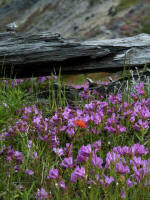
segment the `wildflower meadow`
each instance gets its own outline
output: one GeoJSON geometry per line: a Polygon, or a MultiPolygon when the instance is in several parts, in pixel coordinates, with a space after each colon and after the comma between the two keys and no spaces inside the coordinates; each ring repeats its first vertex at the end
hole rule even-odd
{"type": "Polygon", "coordinates": [[[124,92],[115,93],[111,93],[103,97],[95,91],[91,91],[87,86],[81,86],[83,89],[80,94],[80,99],[76,99],[75,105],[70,105],[65,97],[65,85],[55,93],[53,83],[56,82],[63,84],[60,77],[52,76],[43,77],[26,79],[2,79],[0,89],[0,190],[0,199],[5,200],[30,200],[34,199],[45,200],[103,200],[139,200],[150,199],[150,93],[150,82],[138,82],[124,92]],[[41,90],[47,89],[49,93],[47,104],[39,102],[36,94],[41,90]]]}

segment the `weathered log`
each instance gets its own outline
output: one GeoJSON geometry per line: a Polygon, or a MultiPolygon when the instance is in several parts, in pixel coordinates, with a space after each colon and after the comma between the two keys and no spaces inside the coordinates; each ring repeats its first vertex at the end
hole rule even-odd
{"type": "Polygon", "coordinates": [[[125,66],[136,67],[146,65],[144,64],[150,65],[150,35],[146,34],[142,34],[132,37],[123,38],[119,39],[114,39],[93,41],[77,42],[71,42],[67,40],[62,38],[59,34],[53,34],[49,32],[45,32],[37,34],[29,35],[31,34],[21,35],[14,33],[7,32],[5,33],[0,33],[0,60],[1,72],[3,68],[6,76],[26,77],[48,75],[53,71],[59,72],[60,68],[62,73],[73,73],[77,72],[94,70],[96,71],[105,70],[109,69],[109,70],[121,68],[125,66]]]}

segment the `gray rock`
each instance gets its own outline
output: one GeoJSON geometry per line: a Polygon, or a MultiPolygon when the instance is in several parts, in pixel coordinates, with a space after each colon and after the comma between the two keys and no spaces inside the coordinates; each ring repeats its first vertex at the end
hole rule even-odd
{"type": "Polygon", "coordinates": [[[12,23],[6,25],[5,28],[6,26],[6,31],[10,31],[14,32],[17,31],[18,25],[17,26],[16,22],[12,22],[12,23]]]}

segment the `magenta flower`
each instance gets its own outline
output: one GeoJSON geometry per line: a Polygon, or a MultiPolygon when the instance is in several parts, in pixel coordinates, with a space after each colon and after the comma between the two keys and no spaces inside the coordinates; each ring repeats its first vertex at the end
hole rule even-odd
{"type": "Polygon", "coordinates": [[[72,156],[72,144],[70,143],[66,143],[66,147],[64,149],[65,154],[70,157],[72,156]]]}
{"type": "Polygon", "coordinates": [[[126,182],[127,186],[131,188],[133,186],[133,182],[128,178],[128,180],[126,182]]]}
{"type": "Polygon", "coordinates": [[[120,146],[116,146],[118,147],[114,147],[113,150],[114,153],[119,153],[117,154],[123,155],[123,148],[120,146]]]}
{"type": "Polygon", "coordinates": [[[142,129],[147,129],[149,126],[149,122],[147,121],[143,122],[140,118],[136,124],[135,122],[134,128],[138,131],[140,131],[142,129]]]}
{"type": "Polygon", "coordinates": [[[93,121],[97,126],[100,122],[101,123],[103,115],[102,111],[97,112],[99,113],[92,113],[91,117],[90,115],[90,120],[93,121]]]}
{"type": "Polygon", "coordinates": [[[34,152],[30,154],[31,158],[35,160],[39,159],[38,158],[37,152],[34,152]]]}
{"type": "Polygon", "coordinates": [[[108,160],[112,160],[114,156],[115,159],[115,155],[116,153],[117,156],[117,154],[121,156],[124,155],[134,156],[134,155],[138,156],[145,155],[149,152],[147,147],[146,149],[144,146],[145,145],[141,145],[138,143],[136,144],[135,144],[130,147],[126,146],[122,147],[121,146],[115,147],[114,146],[113,151],[115,154],[114,154],[110,153],[109,151],[106,157],[106,161],[108,160]]]}
{"type": "Polygon", "coordinates": [[[30,149],[32,148],[32,140],[29,140],[28,143],[29,150],[30,149]]]}
{"type": "Polygon", "coordinates": [[[95,152],[99,151],[101,147],[101,140],[97,140],[99,141],[94,142],[92,146],[93,146],[95,152]]]}
{"type": "Polygon", "coordinates": [[[33,123],[37,124],[38,125],[41,121],[41,116],[36,116],[38,117],[34,116],[33,119],[33,123]]]}
{"type": "Polygon", "coordinates": [[[105,128],[104,129],[111,133],[116,133],[116,129],[114,127],[110,126],[105,126],[105,128]]]}
{"type": "Polygon", "coordinates": [[[58,183],[59,185],[62,189],[66,189],[66,186],[64,180],[62,180],[58,183]]]}
{"type": "Polygon", "coordinates": [[[148,98],[145,103],[146,103],[146,106],[150,106],[150,98],[148,98]]]}
{"type": "Polygon", "coordinates": [[[30,113],[28,114],[32,113],[32,108],[30,107],[25,107],[24,110],[24,114],[27,114],[30,113]]]}
{"type": "Polygon", "coordinates": [[[64,156],[64,152],[63,148],[53,148],[53,150],[60,158],[63,154],[64,156]]]}
{"type": "Polygon", "coordinates": [[[109,102],[111,102],[113,104],[120,104],[121,102],[122,96],[123,95],[119,94],[116,96],[112,94],[110,94],[109,97],[109,102]]]}
{"type": "Polygon", "coordinates": [[[130,149],[130,147],[126,146],[125,145],[122,149],[123,155],[129,155],[130,149]]]}
{"type": "Polygon", "coordinates": [[[135,87],[137,90],[138,95],[142,96],[143,94],[144,96],[144,83],[142,82],[141,81],[140,85],[136,85],[135,87]]]}
{"type": "Polygon", "coordinates": [[[122,190],[121,193],[121,199],[125,199],[126,198],[126,194],[124,190],[122,190]]]}
{"type": "Polygon", "coordinates": [[[41,188],[41,191],[39,188],[35,197],[35,199],[45,200],[44,199],[48,198],[48,195],[44,188],[41,188]]]}
{"type": "Polygon", "coordinates": [[[73,136],[75,134],[74,127],[69,127],[68,125],[69,128],[65,131],[71,136],[73,136]]]}
{"type": "Polygon", "coordinates": [[[21,185],[16,185],[16,189],[21,191],[23,188],[23,186],[21,185]]]}
{"type": "Polygon", "coordinates": [[[24,158],[21,152],[15,151],[14,155],[17,163],[18,163],[18,162],[22,164],[23,162],[24,164],[24,158]]]}
{"type": "Polygon", "coordinates": [[[8,104],[4,103],[2,104],[6,107],[9,107],[8,104]]]}
{"type": "Polygon", "coordinates": [[[103,176],[105,179],[105,185],[108,186],[113,182],[114,182],[114,178],[111,176],[109,177],[103,174],[103,176]]]}
{"type": "Polygon", "coordinates": [[[117,133],[121,133],[126,132],[126,128],[120,125],[117,125],[116,129],[117,127],[117,133]]]}
{"type": "Polygon", "coordinates": [[[116,163],[115,167],[115,171],[121,174],[125,174],[130,172],[130,170],[128,166],[127,165],[123,165],[120,161],[119,163],[116,163]]]}
{"type": "Polygon", "coordinates": [[[116,118],[117,118],[115,113],[112,113],[112,114],[111,118],[108,118],[107,120],[107,124],[106,125],[108,126],[117,124],[118,122],[116,118]]]}
{"type": "Polygon", "coordinates": [[[67,129],[67,125],[66,127],[65,125],[61,127],[60,130],[61,131],[65,131],[67,129]]]}
{"type": "Polygon", "coordinates": [[[76,162],[80,162],[83,163],[88,160],[88,157],[91,152],[92,151],[91,146],[89,143],[87,146],[82,146],[79,151],[77,157],[76,162]]]}
{"type": "Polygon", "coordinates": [[[61,167],[68,168],[72,166],[73,165],[73,161],[72,157],[68,157],[70,158],[64,158],[64,159],[60,165],[61,167]]]}
{"type": "Polygon", "coordinates": [[[27,174],[31,176],[35,173],[31,170],[26,169],[25,172],[25,174],[27,174]]]}
{"type": "Polygon", "coordinates": [[[133,100],[136,101],[139,99],[138,95],[136,95],[133,93],[130,94],[130,95],[133,100]]]}
{"type": "Polygon", "coordinates": [[[100,170],[102,167],[103,161],[104,160],[99,157],[93,152],[92,154],[92,158],[91,162],[93,167],[98,167],[100,170]]]}
{"type": "Polygon", "coordinates": [[[84,177],[85,177],[85,169],[82,165],[81,169],[79,166],[77,166],[74,171],[71,175],[71,180],[72,182],[76,182],[78,180],[76,179],[80,179],[84,177]]]}
{"type": "Polygon", "coordinates": [[[117,153],[112,152],[108,152],[106,158],[106,163],[105,168],[109,168],[112,162],[113,165],[114,164],[119,161],[121,160],[121,155],[117,153]]]}
{"type": "Polygon", "coordinates": [[[133,123],[135,122],[135,116],[133,115],[132,114],[129,120],[132,124],[133,123]]]}
{"type": "Polygon", "coordinates": [[[122,133],[126,131],[126,128],[119,124],[119,121],[115,118],[117,118],[119,117],[114,114],[116,113],[112,113],[112,114],[111,118],[108,118],[106,124],[105,128],[104,129],[111,133],[118,134],[122,133]]]}
{"type": "Polygon", "coordinates": [[[45,81],[47,78],[44,76],[40,76],[42,77],[38,77],[38,81],[41,83],[45,81]]]}
{"type": "Polygon", "coordinates": [[[133,166],[137,166],[138,167],[142,166],[144,162],[141,158],[142,157],[138,157],[134,156],[132,160],[130,160],[130,164],[133,164],[133,166]]]}
{"type": "Polygon", "coordinates": [[[14,166],[14,171],[17,172],[20,170],[19,166],[17,165],[14,166]]]}
{"type": "Polygon", "coordinates": [[[53,131],[51,138],[52,146],[53,149],[56,149],[56,147],[59,143],[59,139],[58,138],[53,131]]]}
{"type": "Polygon", "coordinates": [[[49,172],[49,176],[48,174],[47,178],[54,179],[54,180],[57,179],[59,174],[58,173],[58,169],[51,169],[49,172]]]}
{"type": "Polygon", "coordinates": [[[138,156],[145,155],[149,152],[147,147],[146,149],[144,146],[145,145],[140,145],[138,142],[137,144],[135,144],[130,147],[129,154],[132,155],[138,155],[136,156],[140,155],[138,156]]]}

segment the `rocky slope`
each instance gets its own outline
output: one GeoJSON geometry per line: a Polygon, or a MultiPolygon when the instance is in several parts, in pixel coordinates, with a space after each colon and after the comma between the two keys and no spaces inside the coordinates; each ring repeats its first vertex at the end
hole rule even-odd
{"type": "Polygon", "coordinates": [[[17,32],[23,32],[34,33],[47,30],[56,33],[60,33],[63,37],[72,39],[73,40],[86,40],[90,38],[96,38],[101,39],[122,37],[126,36],[135,35],[140,32],[142,29],[141,25],[144,19],[149,15],[150,1],[148,0],[82,0],[17,0],[2,0],[0,3],[0,31],[6,31],[5,25],[14,22],[18,25],[17,32]],[[120,5],[120,1],[125,3],[121,4],[120,5]],[[130,3],[128,6],[128,1],[130,3]]]}

